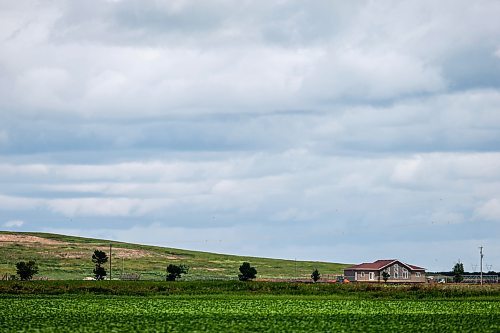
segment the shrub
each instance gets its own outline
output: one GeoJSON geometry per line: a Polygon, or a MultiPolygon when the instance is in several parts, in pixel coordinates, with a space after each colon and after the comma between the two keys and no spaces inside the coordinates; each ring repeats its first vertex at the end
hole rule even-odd
{"type": "Polygon", "coordinates": [[[32,280],[33,276],[34,275],[38,273],[38,268],[36,265],[35,261],[31,261],[27,262],[21,261],[16,264],[17,272],[21,281],[32,280]]]}
{"type": "Polygon", "coordinates": [[[312,272],[311,277],[314,282],[317,282],[320,278],[321,275],[320,274],[318,270],[319,269],[316,269],[312,272]]]}
{"type": "Polygon", "coordinates": [[[166,270],[168,274],[167,273],[166,280],[169,281],[174,281],[179,278],[180,278],[182,274],[187,274],[189,269],[189,267],[185,265],[177,265],[169,264],[166,270]]]}
{"type": "Polygon", "coordinates": [[[257,273],[257,270],[253,267],[248,262],[244,262],[239,268],[240,273],[238,276],[239,280],[242,281],[246,281],[251,280],[255,278],[257,273]]]}

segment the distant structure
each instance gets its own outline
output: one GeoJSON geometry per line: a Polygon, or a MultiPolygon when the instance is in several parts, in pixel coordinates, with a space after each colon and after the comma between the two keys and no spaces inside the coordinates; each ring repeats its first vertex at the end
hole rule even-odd
{"type": "Polygon", "coordinates": [[[390,274],[387,280],[387,283],[422,283],[426,282],[425,269],[414,265],[410,265],[396,259],[392,259],[388,260],[380,260],[370,263],[364,263],[352,266],[344,269],[344,277],[351,282],[365,282],[384,283],[383,272],[390,274]]]}
{"type": "Polygon", "coordinates": [[[491,275],[482,274],[484,275],[476,274],[469,274],[467,275],[463,275],[463,279],[462,283],[477,284],[481,284],[486,283],[491,284],[491,283],[495,284],[499,282],[499,276],[497,275],[491,275]]]}

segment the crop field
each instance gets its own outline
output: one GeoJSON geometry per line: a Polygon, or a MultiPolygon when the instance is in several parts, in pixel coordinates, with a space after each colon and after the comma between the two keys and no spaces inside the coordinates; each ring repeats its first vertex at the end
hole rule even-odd
{"type": "Polygon", "coordinates": [[[400,332],[404,330],[434,332],[500,332],[500,303],[496,300],[346,300],[315,296],[265,296],[203,295],[194,296],[182,295],[157,297],[85,295],[59,295],[55,296],[39,295],[25,296],[7,295],[0,298],[0,326],[3,332],[29,331],[34,332],[94,332],[98,331],[121,332],[131,332],[135,331],[154,332],[209,331],[213,332],[230,331],[347,331],[400,332]]]}

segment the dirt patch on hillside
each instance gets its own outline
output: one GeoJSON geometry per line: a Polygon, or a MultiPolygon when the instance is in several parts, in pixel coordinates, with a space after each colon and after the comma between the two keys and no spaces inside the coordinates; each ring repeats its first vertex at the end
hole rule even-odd
{"type": "Polygon", "coordinates": [[[185,258],[181,256],[170,255],[165,256],[166,259],[171,260],[180,260],[185,258]]]}
{"type": "Polygon", "coordinates": [[[37,243],[47,245],[57,245],[68,244],[68,243],[60,241],[44,238],[36,236],[22,235],[8,235],[2,234],[4,235],[0,235],[0,247],[2,244],[11,243],[26,243],[30,244],[37,243]]]}
{"type": "MultiPolygon", "coordinates": [[[[70,243],[36,236],[24,235],[18,235],[0,234],[0,246],[6,246],[12,244],[22,244],[28,247],[36,247],[41,245],[58,246],[63,247],[59,249],[53,247],[49,248],[51,252],[42,251],[38,253],[45,255],[53,255],[60,258],[73,259],[77,259],[86,258],[92,255],[93,251],[97,249],[104,251],[109,255],[109,247],[100,245],[96,246],[92,243],[87,244],[83,243],[70,243]],[[66,249],[66,245],[71,245],[72,249],[68,250],[66,249]]],[[[113,246],[112,250],[113,254],[113,258],[120,258],[129,259],[149,257],[162,257],[171,260],[179,260],[185,258],[181,256],[159,253],[152,251],[137,249],[122,248],[113,246]]]]}
{"type": "Polygon", "coordinates": [[[148,257],[155,256],[153,255],[155,254],[145,250],[132,249],[122,248],[115,248],[117,249],[113,249],[113,254],[121,258],[135,258],[148,257]]]}
{"type": "Polygon", "coordinates": [[[212,272],[219,271],[224,271],[224,269],[220,268],[215,268],[199,267],[194,267],[191,269],[196,270],[208,271],[212,272]]]}
{"type": "MultiPolygon", "coordinates": [[[[113,253],[113,258],[123,258],[125,259],[140,258],[158,256],[156,253],[144,250],[132,249],[123,248],[117,247],[113,247],[112,251],[113,253]]],[[[94,250],[100,250],[106,252],[107,255],[109,255],[109,246],[101,246],[89,247],[88,245],[84,245],[85,251],[81,248],[75,251],[68,251],[64,253],[59,253],[58,255],[65,258],[72,258],[91,256],[94,250]]]]}

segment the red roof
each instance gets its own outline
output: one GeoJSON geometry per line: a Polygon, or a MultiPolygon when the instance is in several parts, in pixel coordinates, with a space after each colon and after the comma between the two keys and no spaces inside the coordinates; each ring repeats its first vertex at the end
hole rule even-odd
{"type": "Polygon", "coordinates": [[[407,264],[409,265],[406,266],[410,266],[413,270],[424,270],[426,269],[418,266],[412,265],[407,264]]]}
{"type": "Polygon", "coordinates": [[[409,268],[411,270],[424,270],[426,269],[413,265],[406,264],[396,259],[390,259],[388,260],[378,260],[372,263],[364,263],[346,268],[346,270],[381,270],[393,263],[398,263],[409,268]]]}

